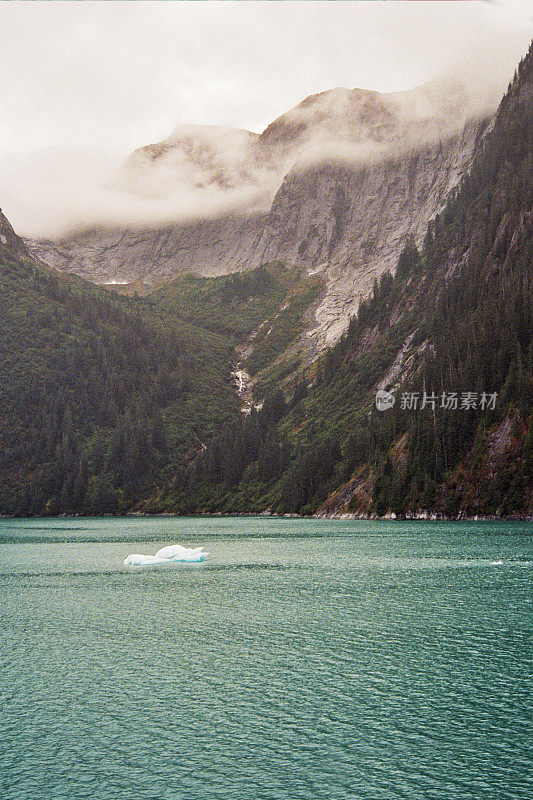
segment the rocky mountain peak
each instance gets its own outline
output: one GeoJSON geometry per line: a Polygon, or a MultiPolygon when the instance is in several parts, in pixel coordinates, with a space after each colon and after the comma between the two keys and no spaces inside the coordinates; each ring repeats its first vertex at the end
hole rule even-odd
{"type": "Polygon", "coordinates": [[[259,137],[259,144],[269,148],[282,148],[295,150],[316,140],[360,141],[367,138],[380,142],[389,130],[394,128],[396,121],[394,111],[389,109],[378,92],[359,89],[350,90],[342,87],[338,87],[308,97],[295,107],[272,122],[259,137]]]}
{"type": "Polygon", "coordinates": [[[253,148],[258,138],[257,134],[244,130],[220,126],[180,125],[163,141],[138,148],[127,160],[114,183],[124,190],[148,196],[164,196],[178,187],[200,189],[214,186],[224,189],[231,189],[246,183],[256,183],[259,177],[256,173],[258,169],[253,148]]]}
{"type": "Polygon", "coordinates": [[[384,94],[375,91],[339,87],[310,96],[272,122],[261,134],[215,126],[180,125],[168,138],[135,151],[116,177],[115,187],[154,201],[170,199],[178,209],[182,198],[187,200],[188,216],[165,218],[164,223],[133,228],[95,229],[67,237],[57,242],[40,242],[33,246],[39,257],[58,269],[75,272],[99,283],[130,280],[152,288],[188,271],[210,276],[250,270],[264,263],[280,261],[287,265],[322,272],[327,286],[325,297],[317,307],[305,342],[316,352],[337,339],[381,272],[394,266],[408,236],[420,242],[428,222],[442,207],[450,191],[467,171],[475,144],[485,124],[474,118],[465,92],[459,83],[434,82],[407,92],[384,94]]]}

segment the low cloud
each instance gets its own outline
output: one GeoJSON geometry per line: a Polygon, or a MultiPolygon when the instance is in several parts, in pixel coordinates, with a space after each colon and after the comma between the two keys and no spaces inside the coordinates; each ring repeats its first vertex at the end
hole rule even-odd
{"type": "Polygon", "coordinates": [[[278,183],[275,177],[273,185],[266,181],[259,185],[244,185],[225,189],[215,185],[203,187],[195,186],[193,180],[183,180],[164,192],[128,191],[117,177],[122,173],[124,158],[101,150],[48,149],[18,159],[8,164],[0,164],[0,184],[2,188],[2,208],[19,234],[32,238],[58,238],[94,227],[153,227],[171,222],[180,222],[210,217],[229,212],[250,213],[267,208],[278,183]]]}
{"type": "Polygon", "coordinates": [[[397,156],[414,147],[422,147],[459,132],[467,121],[494,111],[499,96],[484,84],[481,90],[459,78],[456,72],[407,92],[382,94],[365,90],[333,89],[308,98],[269,125],[262,135],[227,127],[182,125],[161,142],[139,148],[131,154],[99,148],[49,148],[0,162],[3,209],[19,233],[32,238],[57,238],[93,227],[149,227],[201,219],[229,213],[248,214],[267,210],[285,175],[292,169],[304,169],[322,161],[342,161],[358,166],[397,156]]]}
{"type": "Polygon", "coordinates": [[[34,238],[58,238],[90,227],[148,227],[233,213],[267,211],[286,174],[327,159],[358,165],[400,155],[407,149],[428,144],[458,132],[467,121],[494,111],[533,35],[533,18],[528,1],[503,0],[489,3],[155,3],[0,3],[1,82],[5,89],[0,130],[0,205],[19,233],[34,238]],[[355,85],[381,91],[356,90],[355,85]],[[339,82],[348,87],[332,89],[339,82]]]}

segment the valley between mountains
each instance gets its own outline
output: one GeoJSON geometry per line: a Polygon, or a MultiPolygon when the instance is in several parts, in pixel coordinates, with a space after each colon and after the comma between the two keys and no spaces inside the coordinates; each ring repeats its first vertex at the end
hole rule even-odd
{"type": "Polygon", "coordinates": [[[210,206],[210,213],[157,224],[76,230],[57,240],[23,240],[0,215],[0,402],[0,514],[231,513],[526,518],[533,513],[532,459],[533,97],[533,51],[529,49],[495,115],[473,113],[459,87],[431,85],[392,95],[341,88],[311,96],[259,134],[184,126],[165,141],[137,150],[114,177],[114,191],[169,200],[185,184],[210,206]],[[476,405],[445,407],[442,397],[476,394],[476,405]],[[373,401],[379,388],[396,397],[395,406],[380,412],[373,401]],[[417,395],[421,405],[409,409],[400,396],[417,395]],[[482,394],[496,398],[491,408],[480,404],[482,394]]]}

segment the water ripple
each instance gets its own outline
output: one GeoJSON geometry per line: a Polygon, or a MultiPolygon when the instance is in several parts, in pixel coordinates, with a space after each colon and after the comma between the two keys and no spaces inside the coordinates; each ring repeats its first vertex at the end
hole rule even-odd
{"type": "Polygon", "coordinates": [[[352,555],[339,564],[333,542],[314,543],[312,552],[307,539],[241,540],[236,564],[235,541],[215,547],[216,558],[234,563],[214,563],[202,569],[130,574],[105,567],[111,553],[119,555],[116,543],[99,545],[91,554],[100,569],[77,570],[68,559],[81,559],[83,545],[55,544],[43,571],[3,575],[3,711],[0,762],[4,800],[298,800],[523,800],[533,794],[533,780],[528,748],[532,730],[530,707],[531,600],[530,541],[453,531],[455,552],[443,556],[444,541],[428,537],[389,538],[382,552],[368,551],[360,536],[346,537],[338,548],[352,555]],[[501,552],[505,566],[489,567],[501,552]]]}

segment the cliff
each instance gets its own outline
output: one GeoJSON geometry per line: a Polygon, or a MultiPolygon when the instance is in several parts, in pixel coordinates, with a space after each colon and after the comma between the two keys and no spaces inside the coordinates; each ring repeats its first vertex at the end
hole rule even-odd
{"type": "Polygon", "coordinates": [[[280,260],[289,265],[322,271],[328,288],[317,310],[311,343],[316,351],[336,340],[377,276],[394,265],[408,235],[419,241],[428,222],[443,205],[448,194],[468,168],[476,142],[487,123],[479,118],[472,119],[464,96],[457,88],[429,86],[407,93],[386,95],[360,90],[337,89],[312,96],[268,126],[260,136],[243,131],[183,125],[166,140],[137,150],[114,179],[119,190],[157,199],[179,191],[198,200],[198,213],[183,221],[148,227],[85,230],[54,241],[30,242],[33,252],[57,270],[75,273],[94,282],[137,281],[151,289],[181,274],[217,275],[253,269],[263,263],[280,260]],[[224,210],[202,216],[202,203],[223,199],[224,210]]]}

